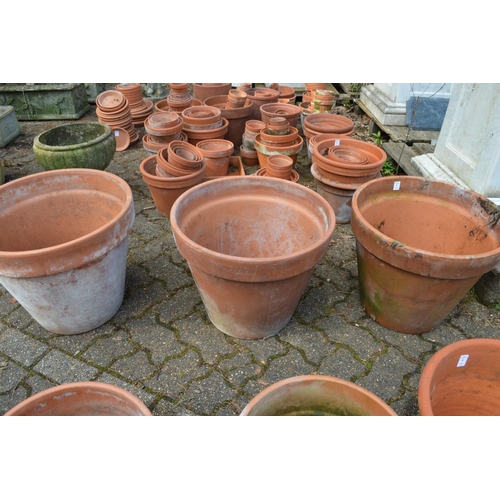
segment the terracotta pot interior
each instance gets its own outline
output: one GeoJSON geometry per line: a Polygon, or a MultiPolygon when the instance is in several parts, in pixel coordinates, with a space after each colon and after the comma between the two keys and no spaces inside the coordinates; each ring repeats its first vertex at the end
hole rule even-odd
{"type": "MultiPolygon", "coordinates": [[[[488,220],[477,217],[471,217],[471,206],[460,198],[452,198],[440,192],[439,188],[432,190],[411,189],[411,193],[388,188],[387,182],[383,188],[379,183],[379,188],[363,190],[358,198],[357,202],[361,215],[367,223],[385,235],[405,245],[424,251],[449,255],[473,255],[489,252],[499,247],[500,234],[495,234],[488,225],[488,220]]],[[[403,176],[401,183],[406,182],[403,176]]]]}
{"type": "Polygon", "coordinates": [[[103,227],[117,216],[123,208],[125,200],[125,193],[117,187],[110,185],[99,185],[99,181],[88,187],[79,187],[79,182],[75,181],[74,185],[64,186],[56,182],[53,187],[48,189],[42,185],[40,190],[33,189],[32,195],[20,200],[16,200],[15,204],[4,207],[0,204],[0,251],[9,252],[22,252],[48,248],[75,240],[103,227]],[[22,231],[20,230],[19,221],[22,221],[22,231]]]}
{"type": "Polygon", "coordinates": [[[251,183],[244,183],[238,180],[241,187],[235,190],[232,186],[225,187],[221,185],[219,191],[207,186],[205,194],[183,203],[176,218],[186,237],[197,245],[217,253],[235,257],[254,259],[281,257],[293,254],[313,245],[323,237],[325,229],[320,207],[314,203],[279,186],[277,191],[271,185],[262,187],[251,183]],[[276,196],[279,191],[284,196],[276,196]]]}
{"type": "Polygon", "coordinates": [[[451,344],[445,348],[449,353],[445,355],[439,351],[434,356],[441,358],[433,367],[433,372],[430,378],[423,377],[427,374],[427,364],[424,368],[422,385],[419,389],[419,404],[422,414],[444,416],[495,416],[500,415],[500,380],[499,376],[500,358],[500,340],[474,339],[474,342],[462,341],[451,344]]]}

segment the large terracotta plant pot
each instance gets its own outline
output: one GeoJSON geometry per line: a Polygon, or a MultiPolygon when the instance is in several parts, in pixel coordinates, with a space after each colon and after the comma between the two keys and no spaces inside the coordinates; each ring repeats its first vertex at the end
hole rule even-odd
{"type": "Polygon", "coordinates": [[[178,198],[171,210],[171,224],[178,250],[188,263],[210,319],[219,330],[234,337],[254,339],[264,338],[277,333],[288,323],[309,280],[315,266],[327,250],[335,225],[334,213],[327,202],[312,190],[289,181],[264,177],[249,176],[236,178],[227,177],[206,182],[189,190],[178,198]]]}
{"type": "Polygon", "coordinates": [[[377,396],[369,391],[351,382],[334,377],[317,375],[304,375],[290,378],[280,381],[268,387],[251,400],[242,412],[240,416],[397,416],[396,412],[377,396]]]}
{"type": "Polygon", "coordinates": [[[103,170],[108,166],[113,158],[116,148],[115,136],[108,125],[96,122],[82,122],[59,125],[43,132],[34,138],[33,150],[39,164],[46,170],[50,170],[70,168],[89,168],[103,170]]]}
{"type": "Polygon", "coordinates": [[[152,416],[151,412],[141,400],[128,391],[117,386],[105,383],[85,381],[59,385],[35,394],[23,401],[7,412],[4,416],[152,416]]]}
{"type": "Polygon", "coordinates": [[[499,214],[497,206],[481,195],[453,184],[419,177],[383,177],[366,183],[357,189],[353,197],[351,225],[357,241],[357,254],[361,300],[367,312],[380,324],[398,332],[409,333],[424,333],[439,325],[482,275],[495,267],[500,261],[500,235],[499,214]]]}
{"type": "Polygon", "coordinates": [[[180,176],[169,175],[168,172],[161,176],[157,175],[157,154],[149,156],[140,163],[140,170],[143,181],[147,184],[157,210],[162,215],[166,217],[170,217],[170,212],[173,204],[179,196],[192,187],[202,182],[205,175],[205,166],[203,165],[198,169],[188,174],[180,176]]]}
{"type": "Polygon", "coordinates": [[[500,416],[500,340],[488,339],[469,339],[453,343],[439,350],[432,356],[423,369],[418,388],[418,402],[420,414],[424,416],[500,416]]]}
{"type": "Polygon", "coordinates": [[[50,332],[62,334],[77,334],[94,329],[108,321],[118,310],[123,300],[129,232],[134,220],[134,207],[131,189],[127,183],[114,174],[88,169],[66,169],[34,174],[13,181],[0,187],[0,282],[37,322],[50,332]]]}

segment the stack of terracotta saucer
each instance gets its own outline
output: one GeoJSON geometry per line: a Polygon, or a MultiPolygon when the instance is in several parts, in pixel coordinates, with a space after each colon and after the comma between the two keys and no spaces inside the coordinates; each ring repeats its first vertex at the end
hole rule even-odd
{"type": "Polygon", "coordinates": [[[157,112],[153,113],[145,120],[144,125],[147,134],[143,136],[143,142],[144,148],[148,151],[156,152],[165,147],[173,140],[178,140],[187,142],[187,135],[182,131],[183,127],[183,122],[181,117],[177,113],[171,112],[157,112]]]}
{"type": "Polygon", "coordinates": [[[126,98],[129,104],[134,126],[138,127],[142,127],[146,118],[153,112],[154,105],[153,102],[142,97],[142,89],[139,83],[122,83],[115,86],[115,90],[123,94],[126,98]]]}
{"type": "Polygon", "coordinates": [[[193,98],[188,89],[188,83],[170,83],[170,92],[166,99],[172,111],[181,112],[191,106],[192,100],[193,98]]]}
{"type": "Polygon", "coordinates": [[[113,129],[120,128],[126,130],[129,135],[131,144],[136,143],[139,139],[139,135],[135,129],[129,104],[124,95],[117,91],[109,90],[103,92],[96,97],[96,112],[99,122],[106,124],[113,129]]]}
{"type": "Polygon", "coordinates": [[[157,160],[156,175],[166,177],[174,176],[179,177],[190,175],[204,167],[202,152],[195,146],[186,142],[173,140],[167,146],[159,150],[156,156],[157,160]]]}

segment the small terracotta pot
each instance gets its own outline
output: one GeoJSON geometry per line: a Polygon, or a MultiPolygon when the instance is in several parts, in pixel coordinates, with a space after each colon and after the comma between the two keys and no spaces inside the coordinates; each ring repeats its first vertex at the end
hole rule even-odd
{"type": "Polygon", "coordinates": [[[420,378],[418,390],[418,403],[420,415],[425,416],[500,416],[500,380],[498,375],[500,364],[500,340],[492,339],[467,339],[450,344],[437,351],[425,365],[420,378]]]}
{"type": "Polygon", "coordinates": [[[326,201],[311,189],[292,182],[264,177],[248,176],[235,178],[230,176],[206,182],[189,190],[178,198],[171,210],[171,226],[179,252],[187,261],[211,321],[221,331],[231,336],[242,338],[264,338],[277,333],[288,323],[312,274],[314,268],[328,248],[335,224],[333,211],[326,201]]]}
{"type": "Polygon", "coordinates": [[[4,416],[152,416],[151,412],[141,400],[128,391],[117,386],[101,382],[84,381],[59,385],[35,394],[23,401],[7,412],[4,416]]]}
{"type": "Polygon", "coordinates": [[[203,166],[199,169],[187,175],[178,177],[172,176],[160,176],[156,175],[157,158],[156,155],[152,155],[142,161],[140,165],[140,171],[144,182],[147,184],[157,210],[159,214],[170,218],[170,211],[173,204],[179,196],[194,186],[202,182],[205,175],[205,167],[203,166]]]}
{"type": "Polygon", "coordinates": [[[267,157],[273,154],[279,154],[289,156],[293,161],[295,165],[298,155],[303,145],[303,138],[299,135],[293,144],[284,146],[271,145],[263,143],[260,137],[260,133],[255,137],[254,144],[255,149],[257,152],[259,161],[259,165],[263,168],[267,166],[267,157]]]}
{"type": "Polygon", "coordinates": [[[336,377],[317,375],[303,375],[282,380],[269,386],[252,399],[242,411],[241,416],[398,416],[395,411],[376,395],[356,384],[336,377]]]}
{"type": "Polygon", "coordinates": [[[206,167],[206,176],[225,176],[228,172],[230,158],[234,150],[234,144],[228,140],[220,139],[209,139],[198,142],[196,147],[201,151],[203,158],[203,162],[206,167]]]}
{"type": "Polygon", "coordinates": [[[249,166],[254,166],[259,164],[258,155],[256,151],[247,149],[242,145],[240,147],[240,155],[244,163],[249,166]]]}
{"type": "Polygon", "coordinates": [[[353,195],[351,225],[357,241],[358,272],[361,301],[367,313],[378,323],[397,332],[416,334],[424,333],[439,325],[484,273],[494,268],[500,261],[500,231],[497,206],[483,196],[459,186],[434,179],[408,176],[377,178],[360,186],[353,195]]]}

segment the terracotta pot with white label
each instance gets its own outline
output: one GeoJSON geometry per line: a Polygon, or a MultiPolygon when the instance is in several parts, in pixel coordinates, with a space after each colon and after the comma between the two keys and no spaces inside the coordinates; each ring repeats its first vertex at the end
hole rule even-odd
{"type": "Polygon", "coordinates": [[[433,355],[425,366],[420,379],[418,394],[419,413],[424,416],[453,416],[457,415],[466,416],[495,416],[500,415],[500,378],[499,374],[500,360],[500,340],[490,339],[469,339],[453,343],[441,349],[433,355]]]}

